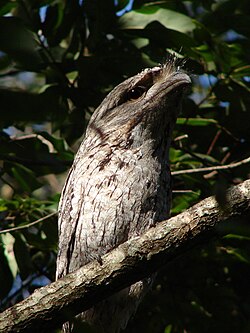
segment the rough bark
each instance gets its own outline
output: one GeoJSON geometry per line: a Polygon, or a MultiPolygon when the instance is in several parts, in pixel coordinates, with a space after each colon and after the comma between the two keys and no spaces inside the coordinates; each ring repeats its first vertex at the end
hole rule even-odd
{"type": "Polygon", "coordinates": [[[93,306],[93,305],[125,287],[151,274],[168,262],[199,242],[209,239],[214,234],[215,226],[221,223],[237,218],[250,215],[250,179],[227,191],[226,200],[222,208],[213,197],[207,198],[179,215],[168,220],[161,222],[149,230],[140,237],[136,237],[126,242],[102,257],[102,263],[94,261],[59,280],[35,291],[30,297],[0,314],[0,332],[45,332],[61,325],[65,320],[65,314],[69,312],[74,315],[93,306]]]}

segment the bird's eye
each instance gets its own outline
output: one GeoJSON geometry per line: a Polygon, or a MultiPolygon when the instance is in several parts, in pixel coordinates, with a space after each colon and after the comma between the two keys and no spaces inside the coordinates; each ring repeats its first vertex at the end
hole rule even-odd
{"type": "Polygon", "coordinates": [[[138,86],[133,88],[127,92],[127,100],[136,100],[140,98],[144,93],[146,90],[146,88],[142,86],[138,86]]]}

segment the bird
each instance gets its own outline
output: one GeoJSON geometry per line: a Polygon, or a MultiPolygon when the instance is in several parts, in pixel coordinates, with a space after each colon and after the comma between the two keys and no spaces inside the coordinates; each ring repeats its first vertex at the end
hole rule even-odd
{"type": "MultiPolygon", "coordinates": [[[[140,73],[128,78],[113,89],[93,113],[86,130],[85,136],[78,150],[62,191],[58,212],[59,216],[58,221],[59,238],[56,275],[56,279],[60,279],[67,274],[94,260],[101,262],[101,256],[110,251],[129,239],[139,236],[157,223],[169,217],[171,201],[171,175],[169,161],[169,151],[173,129],[184,97],[191,82],[190,76],[181,68],[183,67],[175,57],[169,57],[164,64],[142,70],[140,73]]],[[[118,333],[125,328],[130,318],[134,315],[140,302],[144,295],[150,288],[153,278],[149,277],[122,290],[77,316],[78,320],[85,321],[99,333],[118,333]]],[[[74,331],[74,321],[68,321],[63,326],[63,333],[69,333],[74,331]]]]}

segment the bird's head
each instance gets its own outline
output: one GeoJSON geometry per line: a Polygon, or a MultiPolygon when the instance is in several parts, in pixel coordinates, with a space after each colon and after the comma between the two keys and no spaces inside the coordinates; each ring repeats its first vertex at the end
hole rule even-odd
{"type": "Polygon", "coordinates": [[[154,140],[159,141],[163,135],[170,136],[178,113],[180,109],[183,95],[191,83],[190,77],[176,65],[176,61],[171,58],[164,65],[143,70],[142,72],[126,80],[114,88],[107,96],[93,114],[89,124],[89,131],[94,131],[96,136],[102,136],[102,139],[108,139],[126,141],[126,137],[135,146],[140,145],[142,140],[154,140]]]}

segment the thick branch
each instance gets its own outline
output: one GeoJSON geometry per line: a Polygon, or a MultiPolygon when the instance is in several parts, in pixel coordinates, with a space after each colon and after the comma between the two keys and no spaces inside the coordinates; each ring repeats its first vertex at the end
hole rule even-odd
{"type": "Polygon", "coordinates": [[[160,223],[140,237],[131,239],[103,257],[101,263],[95,261],[66,276],[62,279],[47,286],[36,290],[30,297],[2,313],[0,317],[0,332],[45,332],[59,326],[67,319],[66,313],[76,314],[90,307],[96,302],[105,298],[117,291],[152,273],[172,259],[184,252],[205,237],[209,239],[209,234],[217,224],[227,221],[233,218],[243,216],[250,213],[250,179],[231,189],[227,192],[227,203],[221,208],[213,197],[207,198],[179,215],[168,220],[160,223]]]}

